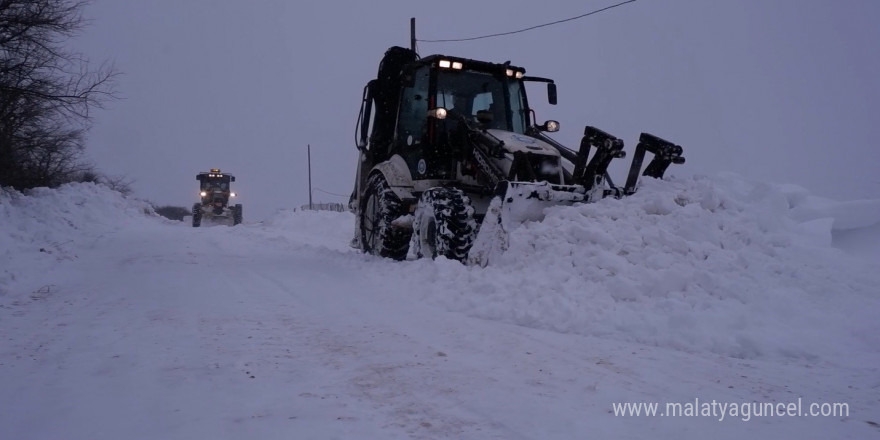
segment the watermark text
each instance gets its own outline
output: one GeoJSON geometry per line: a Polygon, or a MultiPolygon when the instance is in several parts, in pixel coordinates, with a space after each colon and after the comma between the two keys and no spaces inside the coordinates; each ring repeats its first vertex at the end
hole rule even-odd
{"type": "Polygon", "coordinates": [[[696,398],[692,401],[682,402],[612,402],[613,415],[620,417],[710,417],[722,422],[726,418],[748,421],[755,417],[849,417],[849,404],[837,402],[804,402],[802,398],[789,402],[720,402],[713,399],[707,401],[696,398]]]}

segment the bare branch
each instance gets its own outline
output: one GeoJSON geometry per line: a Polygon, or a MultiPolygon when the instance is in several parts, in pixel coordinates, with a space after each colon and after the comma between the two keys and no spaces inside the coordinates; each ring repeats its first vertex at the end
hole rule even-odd
{"type": "Polygon", "coordinates": [[[0,186],[23,188],[39,185],[53,186],[79,178],[93,167],[81,162],[85,133],[90,123],[90,111],[94,108],[101,108],[106,100],[114,98],[114,80],[118,74],[111,64],[102,64],[98,69],[91,69],[87,60],[79,53],[67,50],[63,44],[82,29],[86,22],[82,12],[89,2],[82,0],[0,0],[0,186]]]}

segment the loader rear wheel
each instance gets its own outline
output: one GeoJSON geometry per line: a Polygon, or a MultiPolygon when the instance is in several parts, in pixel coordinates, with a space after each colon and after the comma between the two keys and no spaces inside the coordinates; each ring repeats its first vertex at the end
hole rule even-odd
{"type": "Polygon", "coordinates": [[[202,216],[201,205],[197,203],[192,206],[192,227],[199,227],[201,223],[202,216]]]}
{"type": "Polygon", "coordinates": [[[366,187],[360,212],[360,219],[361,241],[364,251],[374,255],[401,260],[406,257],[410,235],[410,230],[394,227],[391,222],[405,214],[401,201],[391,189],[382,175],[376,174],[369,178],[366,187]]]}
{"type": "Polygon", "coordinates": [[[413,224],[413,235],[410,242],[410,256],[416,258],[444,256],[449,259],[461,261],[465,260],[476,236],[477,225],[474,219],[474,211],[469,197],[464,194],[461,190],[453,188],[433,188],[424,192],[421,197],[415,213],[413,224]]]}

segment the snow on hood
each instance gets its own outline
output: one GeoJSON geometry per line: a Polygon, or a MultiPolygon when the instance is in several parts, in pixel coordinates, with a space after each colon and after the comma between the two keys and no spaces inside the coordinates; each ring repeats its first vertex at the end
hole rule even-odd
{"type": "Polygon", "coordinates": [[[497,129],[488,129],[487,132],[504,142],[506,151],[512,152],[529,152],[546,155],[559,156],[559,152],[550,145],[543,141],[526,135],[497,129]]]}

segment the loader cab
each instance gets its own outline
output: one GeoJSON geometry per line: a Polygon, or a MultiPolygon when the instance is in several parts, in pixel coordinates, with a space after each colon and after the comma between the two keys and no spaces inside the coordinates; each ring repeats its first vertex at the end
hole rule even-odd
{"type": "Polygon", "coordinates": [[[224,205],[228,202],[229,197],[235,195],[231,191],[230,184],[235,181],[235,177],[230,174],[221,172],[219,169],[211,169],[211,172],[204,172],[197,174],[196,178],[200,183],[200,196],[204,202],[216,203],[220,203],[224,205]]]}
{"type": "MultiPolygon", "coordinates": [[[[436,97],[434,107],[436,109],[443,108],[447,110],[447,118],[456,124],[463,118],[468,122],[478,124],[480,128],[493,128],[525,134],[528,113],[521,81],[495,73],[476,71],[462,71],[450,69],[439,69],[437,77],[436,97]]],[[[435,110],[433,117],[437,117],[435,110]]]]}
{"type": "Polygon", "coordinates": [[[525,134],[529,125],[529,112],[523,81],[524,69],[504,64],[497,64],[438,55],[434,55],[417,61],[403,68],[399,104],[391,151],[403,157],[414,180],[453,178],[457,161],[465,154],[467,131],[471,129],[497,129],[525,134]]]}
{"type": "Polygon", "coordinates": [[[356,131],[357,148],[361,151],[353,200],[374,167],[398,157],[403,159],[410,178],[414,181],[455,179],[458,166],[473,146],[466,140],[477,130],[497,129],[531,137],[535,129],[553,131],[536,125],[534,115],[529,106],[524,83],[531,81],[547,82],[548,86],[548,100],[555,105],[555,85],[552,80],[525,76],[525,69],[505,63],[493,63],[441,55],[432,55],[421,59],[409,48],[393,47],[387,50],[380,64],[377,76],[364,87],[356,131]]]}

